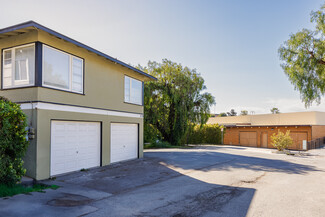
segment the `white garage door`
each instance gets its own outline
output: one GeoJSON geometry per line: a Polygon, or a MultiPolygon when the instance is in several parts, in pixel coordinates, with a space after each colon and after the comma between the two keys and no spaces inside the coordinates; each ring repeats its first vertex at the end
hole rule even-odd
{"type": "Polygon", "coordinates": [[[128,124],[116,123],[112,123],[111,126],[111,163],[127,160],[134,159],[138,157],[138,124],[128,124]]]}
{"type": "Polygon", "coordinates": [[[55,175],[79,170],[85,168],[89,168],[93,167],[100,166],[100,122],[86,122],[64,121],[51,121],[51,168],[50,172],[51,176],[55,175]]]}

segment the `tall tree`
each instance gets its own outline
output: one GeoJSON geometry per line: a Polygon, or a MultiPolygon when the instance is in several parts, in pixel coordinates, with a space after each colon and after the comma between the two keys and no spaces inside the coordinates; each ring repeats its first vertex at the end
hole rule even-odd
{"type": "Polygon", "coordinates": [[[272,114],[279,114],[280,112],[280,110],[278,108],[274,107],[271,109],[270,110],[272,114]]]}
{"type": "Polygon", "coordinates": [[[227,113],[223,112],[219,114],[218,117],[226,117],[227,115],[227,113]]]}
{"type": "Polygon", "coordinates": [[[241,115],[248,115],[248,111],[246,110],[242,110],[240,114],[241,115]]]}
{"type": "Polygon", "coordinates": [[[237,111],[236,113],[234,109],[231,109],[230,112],[227,112],[228,117],[229,116],[237,116],[237,111]]]}
{"type": "Polygon", "coordinates": [[[281,66],[296,90],[300,92],[302,100],[305,103],[306,107],[310,106],[313,102],[320,103],[322,97],[325,93],[325,3],[317,12],[311,12],[311,17],[310,21],[314,24],[315,28],[311,30],[307,29],[303,29],[296,33],[291,35],[290,38],[281,45],[278,51],[282,62],[281,66]]]}
{"type": "Polygon", "coordinates": [[[146,83],[144,93],[144,113],[145,133],[155,132],[159,132],[163,139],[173,145],[181,145],[182,141],[185,137],[189,129],[191,123],[195,123],[202,124],[206,123],[210,115],[210,107],[215,103],[214,98],[210,93],[203,92],[206,88],[204,80],[196,70],[184,67],[180,64],[175,63],[169,60],[165,59],[160,63],[149,61],[146,67],[139,66],[141,69],[151,75],[155,76],[159,80],[146,83]]]}

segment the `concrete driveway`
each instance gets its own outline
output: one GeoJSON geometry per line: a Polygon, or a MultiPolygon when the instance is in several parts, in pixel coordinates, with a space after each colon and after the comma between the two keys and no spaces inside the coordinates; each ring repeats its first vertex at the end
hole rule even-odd
{"type": "Polygon", "coordinates": [[[135,216],[171,216],[175,217],[192,216],[325,216],[325,149],[309,151],[309,156],[292,156],[275,154],[269,149],[263,149],[228,146],[198,146],[192,149],[168,149],[146,150],[144,159],[142,159],[116,164],[83,172],[79,172],[59,177],[54,181],[44,181],[48,184],[56,184],[62,187],[56,190],[46,190],[46,193],[33,193],[29,195],[18,195],[10,198],[0,199],[0,216],[135,216]]]}

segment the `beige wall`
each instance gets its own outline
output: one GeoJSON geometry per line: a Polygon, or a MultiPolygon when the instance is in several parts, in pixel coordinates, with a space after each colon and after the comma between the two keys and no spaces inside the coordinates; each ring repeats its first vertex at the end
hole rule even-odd
{"type": "Polygon", "coordinates": [[[38,89],[40,88],[34,87],[31,87],[27,88],[22,88],[6,90],[0,90],[0,95],[5,97],[9,99],[14,102],[33,101],[39,100],[38,99],[38,89]]]}
{"type": "MultiPolygon", "coordinates": [[[[29,139],[29,145],[25,154],[24,159],[23,157],[24,163],[24,168],[26,168],[26,175],[30,177],[36,177],[36,156],[37,150],[36,152],[37,147],[36,140],[36,137],[35,138],[35,139],[29,139]]],[[[37,127],[37,110],[33,109],[35,110],[24,110],[24,112],[27,116],[27,122],[29,127],[33,127],[36,131],[37,127]]],[[[37,132],[36,135],[34,135],[37,136],[37,132]]]]}
{"type": "Polygon", "coordinates": [[[114,116],[110,116],[90,114],[71,112],[54,111],[46,110],[38,110],[37,115],[37,156],[37,170],[35,178],[39,180],[46,179],[50,177],[50,163],[51,127],[51,120],[82,121],[95,121],[102,122],[102,165],[104,166],[110,164],[110,124],[115,122],[122,123],[135,123],[139,124],[139,148],[140,158],[143,157],[143,118],[135,118],[114,116]]]}
{"type": "Polygon", "coordinates": [[[245,124],[255,126],[268,126],[275,125],[273,126],[288,125],[325,125],[325,112],[297,112],[293,113],[286,113],[274,114],[252,115],[241,116],[219,117],[212,117],[208,120],[208,124],[217,123],[221,125],[228,125],[245,124]]]}
{"type": "Polygon", "coordinates": [[[84,80],[85,84],[84,89],[84,95],[76,94],[63,91],[40,87],[33,87],[18,89],[2,90],[0,94],[15,102],[19,101],[42,101],[51,102],[84,106],[130,112],[143,113],[143,106],[124,103],[124,76],[126,75],[144,81],[149,79],[145,76],[110,61],[75,45],[57,38],[41,30],[33,30],[32,32],[10,37],[4,39],[0,39],[0,49],[11,47],[38,41],[77,56],[84,58],[85,64],[85,75],[84,80]]]}
{"type": "Polygon", "coordinates": [[[30,31],[30,32],[14,36],[1,39],[0,40],[0,48],[1,50],[7,48],[21,45],[29,43],[38,41],[38,32],[39,31],[35,30],[30,31]]]}
{"type": "MultiPolygon", "coordinates": [[[[0,90],[0,95],[5,97],[15,102],[28,100],[31,101],[37,100],[37,89],[39,88],[34,87],[30,87],[28,88],[18,89],[4,90],[0,90]]],[[[30,43],[35,42],[38,40],[38,35],[37,30],[33,30],[33,31],[15,36],[2,39],[0,39],[0,50],[7,48],[21,45],[30,43]]],[[[0,67],[2,70],[2,59],[0,62],[0,67]]],[[[2,76],[0,76],[0,84],[2,81],[2,76]]]]}
{"type": "MultiPolygon", "coordinates": [[[[15,102],[22,101],[27,101],[25,100],[33,101],[37,100],[37,89],[39,88],[33,87],[18,89],[4,90],[0,90],[0,95],[5,97],[15,102]]],[[[30,43],[38,41],[38,35],[36,30],[13,37],[9,37],[4,39],[0,39],[0,50],[11,47],[30,43]]],[[[36,177],[36,156],[37,152],[36,151],[37,147],[36,143],[36,139],[32,140],[29,140],[29,145],[24,158],[23,157],[24,162],[24,166],[27,170],[26,175],[32,177],[36,177]]],[[[28,125],[30,126],[32,125],[36,130],[37,126],[37,112],[35,109],[32,116],[32,110],[24,110],[24,112],[27,116],[28,125]]],[[[0,67],[2,70],[2,58],[0,63],[0,67]]],[[[0,84],[1,82],[2,76],[0,76],[0,84]]]]}
{"type": "Polygon", "coordinates": [[[66,92],[43,88],[39,89],[38,99],[41,101],[46,101],[57,102],[67,104],[79,105],[100,108],[104,108],[132,112],[143,113],[143,107],[141,106],[124,103],[124,74],[144,81],[145,77],[122,66],[115,64],[108,60],[95,54],[89,52],[82,48],[76,46],[72,44],[56,38],[42,31],[39,34],[39,41],[43,43],[65,51],[85,59],[85,87],[84,91],[85,95],[71,94],[66,92]]]}

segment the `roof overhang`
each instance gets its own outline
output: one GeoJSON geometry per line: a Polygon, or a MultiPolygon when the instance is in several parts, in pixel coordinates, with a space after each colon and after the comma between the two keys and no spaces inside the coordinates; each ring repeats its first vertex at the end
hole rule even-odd
{"type": "Polygon", "coordinates": [[[298,126],[296,127],[311,126],[313,125],[302,125],[296,124],[292,125],[294,124],[282,125],[244,125],[228,124],[220,124],[221,126],[230,127],[252,127],[250,128],[259,127],[293,127],[298,126]]]}
{"type": "Polygon", "coordinates": [[[105,58],[115,63],[125,67],[131,70],[144,76],[149,80],[157,80],[157,78],[146,73],[117,59],[112,57],[97,50],[77,41],[57,32],[39,24],[33,21],[30,21],[23,23],[12,26],[2,29],[0,29],[0,40],[4,38],[21,34],[32,31],[32,30],[37,29],[44,31],[54,36],[63,40],[74,44],[79,47],[83,48],[89,51],[105,58]]]}

